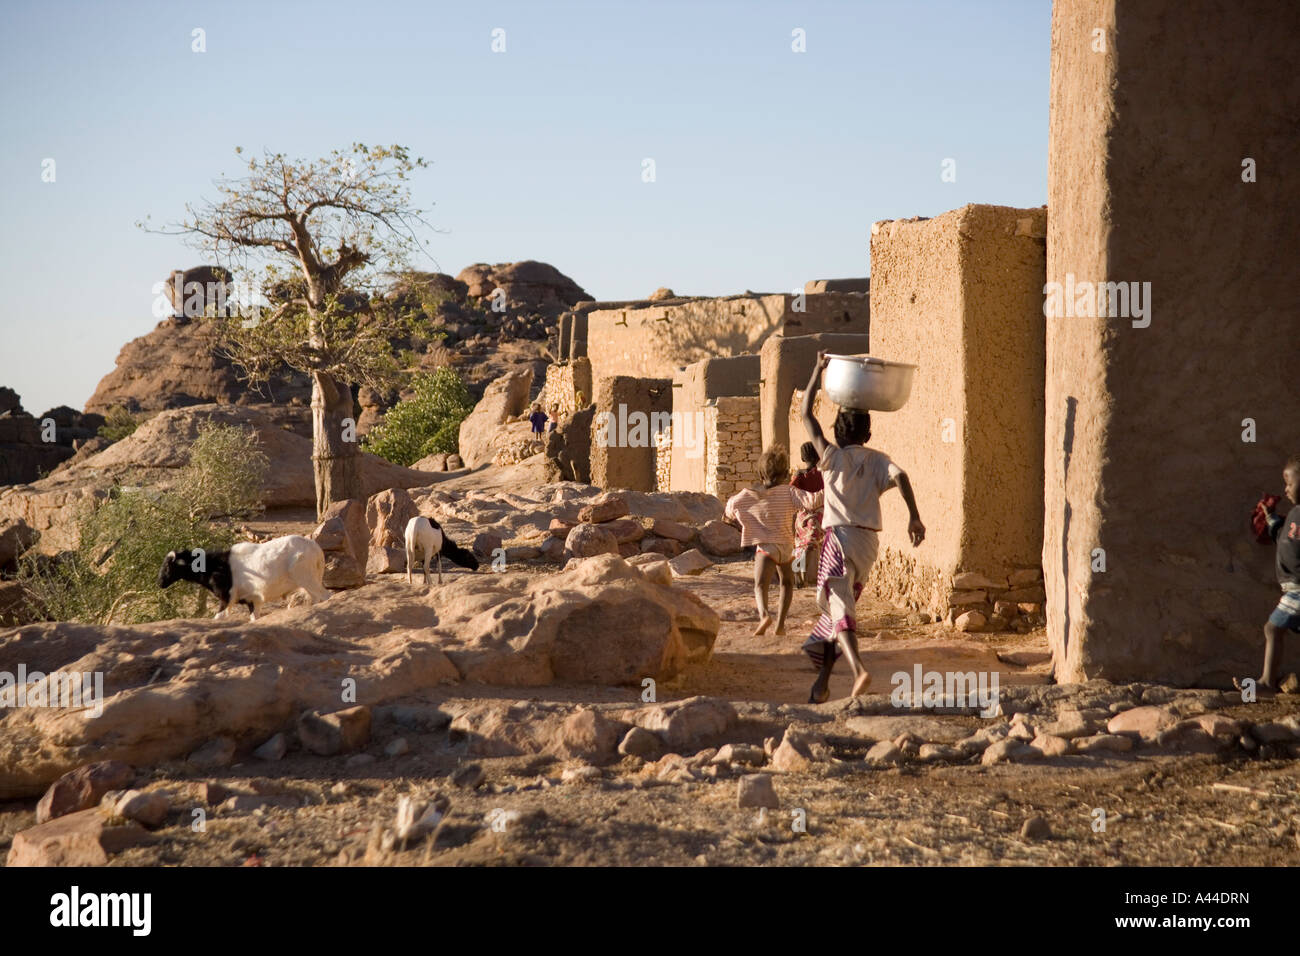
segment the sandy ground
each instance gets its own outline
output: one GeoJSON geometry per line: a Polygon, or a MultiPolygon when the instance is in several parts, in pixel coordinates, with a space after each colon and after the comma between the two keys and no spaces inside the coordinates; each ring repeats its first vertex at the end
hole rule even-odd
{"type": "MultiPolygon", "coordinates": [[[[1300,857],[1300,763],[1233,756],[1072,755],[1034,764],[868,767],[862,758],[868,742],[827,728],[835,759],[806,772],[775,776],[780,810],[737,809],[736,780],[744,771],[718,767],[700,782],[666,783],[634,757],[602,769],[596,780],[561,782],[568,765],[549,756],[469,759],[445,728],[427,733],[377,722],[368,763],[294,753],[277,763],[253,761],[201,774],[178,762],[153,769],[151,778],[177,795],[172,816],[151,845],[124,851],[110,865],[841,865],[868,864],[943,865],[1293,865],[1300,857]],[[382,846],[379,832],[392,824],[401,796],[427,800],[437,792],[451,800],[447,817],[436,836],[406,848],[382,846]],[[203,828],[196,829],[197,784],[217,781],[241,792],[285,795],[302,806],[235,813],[207,809],[203,828]],[[473,790],[455,786],[451,774],[471,763],[483,768],[484,782],[473,790]],[[1036,815],[1048,825],[1050,837],[1024,838],[1021,826],[1036,815]],[[405,736],[409,753],[384,757],[384,745],[405,736]]],[[[659,701],[704,693],[730,699],[743,717],[732,742],[760,743],[802,712],[814,672],[798,649],[816,615],[811,589],[796,592],[787,636],[756,636],[750,562],[738,558],[683,583],[707,600],[724,619],[712,661],[659,688],[659,701]]],[[[891,673],[922,663],[927,669],[998,670],[1003,685],[1048,682],[1045,634],[964,635],[939,625],[909,626],[898,609],[864,601],[864,659],[878,680],[872,691],[887,692],[891,673]]],[[[436,705],[451,698],[640,703],[636,689],[579,687],[507,688],[460,685],[436,689],[411,704],[436,705]]],[[[34,824],[33,801],[0,804],[0,859],[16,831],[34,824]]],[[[833,702],[816,709],[828,721],[846,712],[847,668],[832,683],[833,702]]],[[[1296,703],[1255,704],[1279,715],[1296,710],[1296,703]]],[[[284,530],[301,530],[290,516],[279,515],[284,530]]]]}

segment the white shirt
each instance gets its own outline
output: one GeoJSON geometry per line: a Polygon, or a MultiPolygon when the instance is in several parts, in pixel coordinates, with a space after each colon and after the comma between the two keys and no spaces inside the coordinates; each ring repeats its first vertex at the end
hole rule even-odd
{"type": "Polygon", "coordinates": [[[823,529],[841,526],[865,527],[880,532],[882,525],[879,495],[896,485],[896,478],[903,472],[886,454],[864,446],[854,444],[843,449],[829,443],[818,464],[824,479],[824,502],[823,529]]]}

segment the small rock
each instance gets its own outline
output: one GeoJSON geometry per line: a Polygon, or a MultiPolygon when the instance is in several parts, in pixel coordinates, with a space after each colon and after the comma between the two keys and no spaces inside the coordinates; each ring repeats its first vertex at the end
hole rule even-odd
{"type": "Polygon", "coordinates": [[[1061,710],[1056,721],[1043,725],[1040,729],[1041,733],[1055,736],[1067,739],[1088,736],[1092,733],[1092,723],[1076,710],[1061,710]]]}
{"type": "Polygon", "coordinates": [[[1008,737],[991,744],[984,750],[981,760],[981,764],[987,766],[993,765],[1003,762],[1018,762],[1040,756],[1039,752],[1021,740],[1008,737]]]}
{"type": "Polygon", "coordinates": [[[917,754],[919,760],[926,763],[937,762],[955,762],[964,759],[968,755],[957,746],[926,742],[919,747],[917,754]]]}
{"type": "Polygon", "coordinates": [[[188,762],[194,767],[202,769],[221,768],[230,766],[233,761],[236,749],[235,741],[227,737],[217,737],[209,741],[189,755],[188,762]]]}
{"type": "Polygon", "coordinates": [[[799,772],[808,770],[817,758],[812,749],[819,741],[813,736],[789,727],[786,731],[781,743],[772,754],[770,764],[772,768],[784,772],[799,772]]]}
{"type": "Polygon", "coordinates": [[[257,795],[242,794],[231,796],[220,805],[219,811],[223,813],[251,813],[261,810],[273,808],[296,809],[300,807],[300,801],[293,797],[285,795],[257,795]]]}
{"type": "Polygon", "coordinates": [[[75,812],[97,807],[105,794],[109,791],[129,787],[135,777],[135,771],[131,766],[120,761],[109,760],[86,764],[64,774],[49,787],[38,803],[36,809],[36,820],[38,824],[75,812]]]}
{"type": "Polygon", "coordinates": [[[741,764],[753,766],[761,766],[766,762],[767,756],[762,747],[746,744],[725,744],[713,758],[712,762],[719,765],[726,764],[741,764]]]}
{"type": "Polygon", "coordinates": [[[718,751],[716,748],[708,748],[697,753],[688,760],[688,764],[691,768],[696,769],[704,767],[711,764],[718,751]]]}
{"type": "Polygon", "coordinates": [[[618,752],[625,755],[634,756],[650,761],[658,760],[663,751],[663,743],[657,735],[640,727],[633,727],[625,735],[619,745],[618,752]]]}
{"type": "Polygon", "coordinates": [[[1123,711],[1111,718],[1107,725],[1107,731],[1111,734],[1127,734],[1151,740],[1155,739],[1159,733],[1175,724],[1177,720],[1168,710],[1160,706],[1141,706],[1123,711]]]}
{"type": "Polygon", "coordinates": [[[1031,840],[1039,840],[1050,839],[1052,835],[1050,827],[1046,821],[1040,816],[1032,816],[1025,821],[1020,832],[1023,838],[1031,840]]]}
{"type": "Polygon", "coordinates": [[[357,753],[348,757],[344,762],[345,767],[352,769],[357,769],[365,767],[375,763],[376,759],[373,755],[366,753],[357,753]]]}
{"type": "Polygon", "coordinates": [[[1073,745],[1077,753],[1108,752],[1126,752],[1131,750],[1134,746],[1132,737],[1124,735],[1106,734],[1101,734],[1083,738],[1077,738],[1073,740],[1073,745]]]}
{"type": "Polygon", "coordinates": [[[714,555],[724,557],[738,554],[742,550],[740,530],[724,522],[716,519],[707,522],[700,528],[699,535],[700,544],[704,550],[714,555]]]}
{"type": "Polygon", "coordinates": [[[669,566],[674,576],[681,577],[699,575],[705,570],[713,566],[714,562],[707,557],[698,549],[691,549],[668,561],[669,566]]]}
{"type": "Polygon", "coordinates": [[[931,624],[933,619],[932,615],[927,612],[919,611],[914,611],[909,614],[906,621],[909,625],[917,626],[931,624]]]}
{"type": "Polygon", "coordinates": [[[60,816],[15,834],[6,861],[7,867],[42,866],[99,866],[107,863],[110,854],[151,841],[148,832],[134,822],[111,826],[108,819],[96,806],[60,816]]]}
{"type": "Polygon", "coordinates": [[[485,778],[485,773],[480,764],[468,764],[460,767],[451,774],[451,782],[458,788],[472,790],[480,786],[485,778]]]}
{"type": "Polygon", "coordinates": [[[973,632],[978,631],[986,626],[987,620],[981,612],[977,611],[966,611],[956,618],[955,627],[959,630],[965,632],[973,632]]]}
{"type": "Polygon", "coordinates": [[[741,808],[764,808],[777,809],[781,806],[772,781],[771,774],[746,774],[739,778],[737,789],[737,806],[741,808]]]}
{"type": "Polygon", "coordinates": [[[1058,757],[1070,753],[1070,742],[1062,737],[1044,733],[1041,733],[1031,741],[1030,746],[1037,750],[1045,757],[1058,757]]]}
{"type": "Polygon", "coordinates": [[[389,757],[395,757],[403,755],[410,751],[410,745],[405,737],[398,737],[391,741],[385,746],[384,751],[385,755],[389,757]]]}
{"type": "Polygon", "coordinates": [[[151,791],[129,790],[116,800],[112,810],[113,815],[138,822],[149,828],[156,828],[164,822],[170,809],[170,805],[167,795],[159,791],[151,791]]]}
{"type": "Polygon", "coordinates": [[[590,765],[581,765],[563,771],[561,775],[561,781],[565,783],[586,783],[600,780],[603,776],[600,768],[590,765]]]}
{"type": "Polygon", "coordinates": [[[327,756],[359,750],[369,743],[371,730],[371,714],[368,707],[361,705],[324,715],[314,710],[305,711],[298,720],[297,729],[299,738],[304,748],[312,753],[327,756]]]}
{"type": "Polygon", "coordinates": [[[283,758],[287,751],[287,736],[283,733],[277,733],[253,751],[253,755],[258,759],[266,761],[277,761],[283,758]]]}
{"type": "Polygon", "coordinates": [[[229,788],[220,783],[210,782],[201,782],[198,786],[198,798],[205,804],[209,806],[216,806],[225,801],[230,794],[229,788]]]}
{"type": "Polygon", "coordinates": [[[874,766],[881,766],[901,763],[905,757],[902,752],[892,741],[879,741],[870,748],[865,755],[865,759],[868,764],[874,766]]]}

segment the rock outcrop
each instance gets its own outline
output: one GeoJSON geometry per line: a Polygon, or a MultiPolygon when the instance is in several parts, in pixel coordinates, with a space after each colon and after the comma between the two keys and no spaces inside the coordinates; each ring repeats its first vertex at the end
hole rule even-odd
{"type": "Polygon", "coordinates": [[[490,265],[477,262],[458,273],[457,280],[466,284],[468,297],[489,299],[498,287],[504,292],[507,308],[555,315],[580,301],[591,300],[591,296],[573,281],[551,265],[531,260],[514,263],[490,265]]]}
{"type": "MultiPolygon", "coordinates": [[[[141,425],[133,434],[92,456],[31,484],[0,490],[0,522],[19,517],[42,535],[37,548],[48,553],[75,547],[77,530],[74,518],[77,507],[87,498],[102,496],[112,484],[168,486],[188,460],[188,448],[201,424],[208,421],[254,429],[260,449],[270,460],[263,487],[263,501],[268,508],[314,506],[315,499],[310,440],[289,429],[291,412],[273,407],[206,405],[165,411],[141,425]]],[[[433,476],[394,465],[374,456],[362,454],[362,476],[367,496],[385,488],[427,485],[433,476]]]]}
{"type": "Polygon", "coordinates": [[[104,424],[103,416],[91,414],[85,415],[65,406],[56,407],[34,417],[23,409],[19,395],[10,388],[0,386],[0,485],[15,484],[34,481],[74,456],[76,450],[96,435],[98,428],[104,424]]]}
{"type": "Polygon", "coordinates": [[[241,377],[240,370],[218,348],[217,327],[213,322],[171,317],[159,323],[152,331],[125,344],[117,357],[115,369],[103,378],[86,404],[85,411],[106,414],[111,407],[120,406],[131,412],[148,412],[206,404],[260,404],[273,402],[298,407],[303,420],[308,422],[312,383],[306,374],[283,368],[268,384],[254,390],[241,377]]]}
{"type": "Polygon", "coordinates": [[[467,467],[474,468],[491,462],[498,449],[521,437],[527,437],[530,430],[528,426],[512,428],[508,426],[529,408],[529,397],[533,376],[531,368],[523,367],[500,377],[487,386],[482,398],[459,426],[459,454],[467,467]]]}
{"type": "Polygon", "coordinates": [[[442,588],[414,588],[392,578],[340,593],[318,604],[273,611],[258,620],[175,620],[131,627],[101,627],[68,623],[36,624],[0,633],[0,670],[15,672],[20,661],[30,670],[103,673],[104,691],[101,716],[88,719],[84,708],[29,707],[12,710],[0,724],[0,800],[40,794],[52,781],[90,760],[118,760],[140,767],[187,755],[214,738],[227,737],[241,750],[254,748],[276,732],[293,730],[305,709],[337,710],[341,680],[354,678],[358,700],[374,706],[444,682],[468,681],[537,687],[557,683],[638,686],[644,676],[667,682],[690,662],[708,660],[719,628],[719,617],[694,594],[677,588],[652,566],[644,571],[606,554],[579,563],[556,576],[456,573],[442,588]]]}

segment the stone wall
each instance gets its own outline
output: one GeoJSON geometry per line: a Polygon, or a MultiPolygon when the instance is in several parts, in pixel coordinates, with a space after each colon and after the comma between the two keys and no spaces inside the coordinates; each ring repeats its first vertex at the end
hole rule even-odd
{"type": "Polygon", "coordinates": [[[655,433],[656,451],[656,466],[655,491],[671,491],[671,471],[673,459],[672,450],[673,429],[670,422],[668,427],[655,433]]]}
{"type": "Polygon", "coordinates": [[[642,491],[654,491],[657,480],[657,446],[654,425],[670,419],[672,396],[671,380],[618,376],[600,381],[597,390],[596,412],[592,424],[591,457],[591,480],[593,484],[606,489],[618,488],[642,491]]]}
{"type": "Polygon", "coordinates": [[[702,360],[756,352],[766,338],[773,334],[792,335],[827,331],[866,331],[869,317],[868,297],[862,293],[828,293],[800,297],[782,294],[733,296],[721,298],[677,300],[641,307],[595,309],[587,315],[586,348],[597,382],[608,376],[670,377],[680,368],[702,360]],[[797,304],[803,304],[804,311],[794,311],[797,304]]]}
{"type": "Polygon", "coordinates": [[[553,406],[558,406],[560,419],[566,418],[574,413],[578,407],[576,396],[580,390],[585,400],[584,405],[592,402],[593,391],[592,372],[589,360],[585,358],[579,358],[570,361],[553,364],[548,367],[544,386],[539,398],[545,410],[549,413],[553,406]]]}
{"type": "MultiPolygon", "coordinates": [[[[1300,177],[1295,176],[1296,117],[1300,115],[1300,75],[1293,67],[1300,7],[1263,0],[1119,3],[1114,0],[1078,0],[1053,6],[1048,195],[1051,214],[1047,279],[1061,282],[1150,282],[1148,316],[1072,314],[1047,321],[1045,574],[1049,633],[1058,681],[1139,679],[1224,687],[1231,676],[1259,675],[1263,623],[1278,597],[1270,547],[1256,544],[1247,533],[1247,517],[1261,492],[1278,492],[1284,459],[1300,449],[1294,413],[1300,289],[1295,210],[1300,207],[1300,177]],[[1094,52],[1094,29],[1104,29],[1106,52],[1094,52]],[[1254,160],[1255,182],[1242,181],[1246,159],[1254,160]],[[1255,425],[1254,441],[1242,441],[1248,417],[1255,425]]],[[[1284,670],[1300,670],[1300,642],[1291,640],[1284,670]]]]}
{"type": "Polygon", "coordinates": [[[715,399],[707,406],[705,419],[707,440],[707,492],[725,500],[743,488],[751,486],[758,481],[758,463],[762,450],[759,417],[759,401],[757,396],[723,396],[715,399]]]}
{"type": "Polygon", "coordinates": [[[911,478],[928,536],[922,547],[913,549],[907,537],[908,512],[900,494],[890,491],[882,499],[881,555],[871,579],[878,596],[948,617],[952,602],[983,606],[990,595],[961,594],[953,579],[967,571],[998,585],[1018,570],[1037,570],[1042,548],[1042,452],[1044,357],[1045,210],[969,205],[932,219],[879,222],[872,227],[872,355],[918,365],[909,402],[899,411],[874,413],[871,445],[887,453],[911,478]]]}
{"type": "MultiPolygon", "coordinates": [[[[797,467],[798,448],[805,438],[794,441],[791,437],[789,411],[794,393],[805,388],[815,364],[817,352],[822,350],[837,354],[865,354],[869,352],[869,334],[864,333],[827,333],[793,336],[778,335],[769,337],[763,344],[760,354],[760,390],[763,445],[781,444],[788,448],[797,467]]],[[[802,424],[796,417],[795,434],[803,434],[802,424]]],[[[823,282],[850,280],[819,280],[823,282]]]]}

